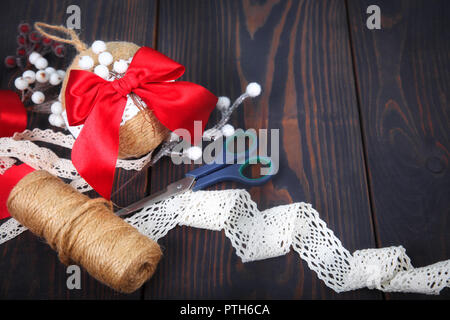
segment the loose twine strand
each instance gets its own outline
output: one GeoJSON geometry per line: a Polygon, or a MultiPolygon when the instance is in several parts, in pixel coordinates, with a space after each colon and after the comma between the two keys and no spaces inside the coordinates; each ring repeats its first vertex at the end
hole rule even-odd
{"type": "Polygon", "coordinates": [[[70,29],[63,26],[50,25],[43,22],[36,22],[34,25],[35,29],[43,35],[48,38],[57,41],[73,45],[79,53],[87,49],[86,44],[81,41],[78,36],[73,29],[70,29]],[[43,28],[50,29],[59,32],[64,33],[70,37],[70,39],[60,37],[46,32],[43,28]]]}
{"type": "Polygon", "coordinates": [[[7,203],[8,209],[12,216],[36,235],[45,239],[50,246],[57,251],[60,259],[66,265],[72,262],[82,265],[93,277],[118,291],[128,293],[133,292],[152,276],[161,257],[161,250],[157,243],[141,234],[137,230],[115,215],[112,211],[110,202],[102,198],[91,199],[77,191],[46,171],[40,170],[31,173],[26,176],[14,187],[9,196],[7,203]]]}

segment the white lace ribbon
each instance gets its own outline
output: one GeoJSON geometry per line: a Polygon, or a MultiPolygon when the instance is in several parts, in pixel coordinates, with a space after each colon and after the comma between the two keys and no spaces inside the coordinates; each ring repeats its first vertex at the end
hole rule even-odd
{"type": "MultiPolygon", "coordinates": [[[[207,191],[187,192],[144,208],[125,220],[145,235],[156,241],[177,225],[183,225],[211,230],[224,230],[242,261],[247,262],[265,259],[286,254],[292,247],[325,284],[337,292],[343,292],[365,287],[378,289],[387,292],[409,292],[429,294],[438,294],[444,288],[450,286],[450,260],[442,261],[426,267],[413,268],[403,246],[375,249],[358,250],[352,254],[342,246],[341,242],[319,217],[317,211],[309,204],[304,202],[280,206],[260,211],[246,190],[226,190],[222,191],[207,191]]],[[[11,218],[0,227],[0,244],[11,239],[27,229],[11,218]]]]}
{"type": "MultiPolygon", "coordinates": [[[[225,190],[223,191],[207,191],[187,192],[142,209],[125,220],[142,233],[156,241],[177,225],[183,225],[212,230],[223,230],[243,262],[255,261],[283,255],[290,251],[292,247],[325,284],[337,292],[347,291],[365,287],[374,288],[388,292],[412,292],[430,294],[437,294],[450,284],[450,260],[442,261],[426,267],[413,268],[403,246],[375,249],[358,250],[352,254],[342,246],[341,242],[319,217],[311,205],[303,202],[280,206],[268,209],[260,212],[246,190],[225,190]]],[[[66,135],[49,130],[34,129],[15,134],[13,138],[0,138],[0,174],[13,165],[17,158],[36,169],[44,169],[57,176],[71,180],[71,185],[82,193],[88,191],[92,188],[80,177],[70,160],[60,158],[48,148],[38,146],[31,141],[41,141],[68,148],[73,147],[74,139],[71,135],[66,135]]],[[[12,239],[27,229],[11,217],[0,226],[0,244],[12,239]]],[[[129,170],[140,170],[151,160],[151,154],[137,160],[118,160],[116,166],[129,170]]]]}
{"type": "MultiPolygon", "coordinates": [[[[47,143],[70,149],[71,149],[75,141],[72,135],[66,135],[60,132],[55,132],[49,129],[46,130],[36,129],[31,130],[26,130],[20,133],[16,133],[13,137],[4,138],[0,138],[0,174],[2,174],[10,167],[14,164],[17,159],[37,170],[45,170],[58,177],[71,180],[70,184],[80,192],[87,192],[93,188],[80,176],[70,160],[58,157],[52,150],[39,146],[32,141],[38,141],[47,143]]],[[[151,160],[152,153],[146,155],[136,160],[129,160],[117,159],[116,167],[124,169],[138,171],[145,167],[151,160]]]]}
{"type": "Polygon", "coordinates": [[[212,230],[223,230],[243,262],[255,261],[283,255],[290,251],[291,246],[328,287],[338,292],[347,291],[367,287],[389,292],[412,292],[430,294],[437,294],[450,284],[450,259],[422,268],[413,268],[403,246],[377,249],[358,250],[352,254],[342,246],[341,242],[319,217],[317,211],[309,204],[304,202],[280,206],[261,211],[257,209],[256,203],[252,201],[249,193],[244,190],[225,190],[223,191],[207,191],[187,192],[143,209],[125,220],[144,234],[155,240],[160,238],[176,225],[183,225],[212,230]]]}

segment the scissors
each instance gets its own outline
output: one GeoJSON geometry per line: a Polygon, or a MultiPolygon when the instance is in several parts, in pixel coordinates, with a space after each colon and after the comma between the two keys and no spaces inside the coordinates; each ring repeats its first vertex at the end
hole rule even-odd
{"type": "Polygon", "coordinates": [[[115,214],[119,216],[126,216],[142,208],[189,190],[196,191],[201,190],[207,187],[223,181],[232,181],[241,183],[250,186],[257,186],[262,185],[270,180],[273,175],[273,166],[270,157],[254,156],[257,146],[257,142],[256,135],[250,131],[239,131],[225,139],[222,149],[218,151],[214,161],[186,173],[184,178],[170,184],[164,189],[140,200],[123,209],[119,210],[115,214]],[[266,166],[267,174],[254,178],[247,177],[244,172],[246,168],[258,162],[266,166]],[[234,150],[234,143],[236,138],[244,138],[249,137],[249,142],[248,147],[241,144],[243,151],[239,150],[239,144],[236,153],[234,150]]]}

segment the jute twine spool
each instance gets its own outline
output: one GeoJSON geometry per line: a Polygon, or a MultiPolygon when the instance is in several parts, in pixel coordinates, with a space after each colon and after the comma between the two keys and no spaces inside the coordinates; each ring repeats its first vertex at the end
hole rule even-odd
{"type": "Polygon", "coordinates": [[[107,201],[102,198],[96,199],[91,199],[77,191],[59,179],[45,171],[39,170],[26,175],[12,190],[7,201],[8,210],[12,216],[38,236],[44,238],[50,246],[58,252],[60,260],[67,265],[71,262],[83,266],[93,277],[114,289],[121,292],[130,293],[136,290],[152,276],[161,257],[161,251],[158,244],[141,234],[134,228],[115,215],[107,201]]]}
{"type": "MultiPolygon", "coordinates": [[[[136,116],[129,120],[120,128],[119,139],[119,153],[118,157],[122,159],[133,157],[139,157],[155,149],[169,134],[169,130],[163,126],[150,110],[146,109],[140,111],[136,116]]],[[[51,39],[73,45],[77,49],[78,54],[74,59],[72,63],[66,71],[66,76],[63,82],[61,92],[61,98],[63,107],[65,110],[65,96],[64,94],[70,70],[80,70],[78,63],[81,56],[90,56],[94,61],[94,65],[98,65],[98,55],[96,54],[81,41],[73,30],[60,26],[49,25],[41,22],[37,22],[34,27],[43,35],[51,39]],[[70,39],[62,38],[48,33],[43,29],[45,28],[68,35],[70,39]]],[[[120,59],[127,60],[133,56],[139,48],[136,44],[128,42],[106,42],[107,51],[111,53],[115,61],[120,59]]]]}

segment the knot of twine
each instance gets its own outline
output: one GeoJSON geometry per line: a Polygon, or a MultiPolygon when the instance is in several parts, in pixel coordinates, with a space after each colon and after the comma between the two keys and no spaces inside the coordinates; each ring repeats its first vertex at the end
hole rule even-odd
{"type": "Polygon", "coordinates": [[[162,254],[158,245],[152,240],[144,236],[112,212],[111,203],[102,198],[91,199],[77,191],[59,179],[44,171],[35,171],[25,176],[14,188],[9,195],[7,206],[12,216],[38,236],[44,238],[52,248],[57,251],[61,262],[68,264],[72,262],[82,265],[93,277],[118,291],[129,293],[136,290],[151,277],[154,272],[162,254]]]}

